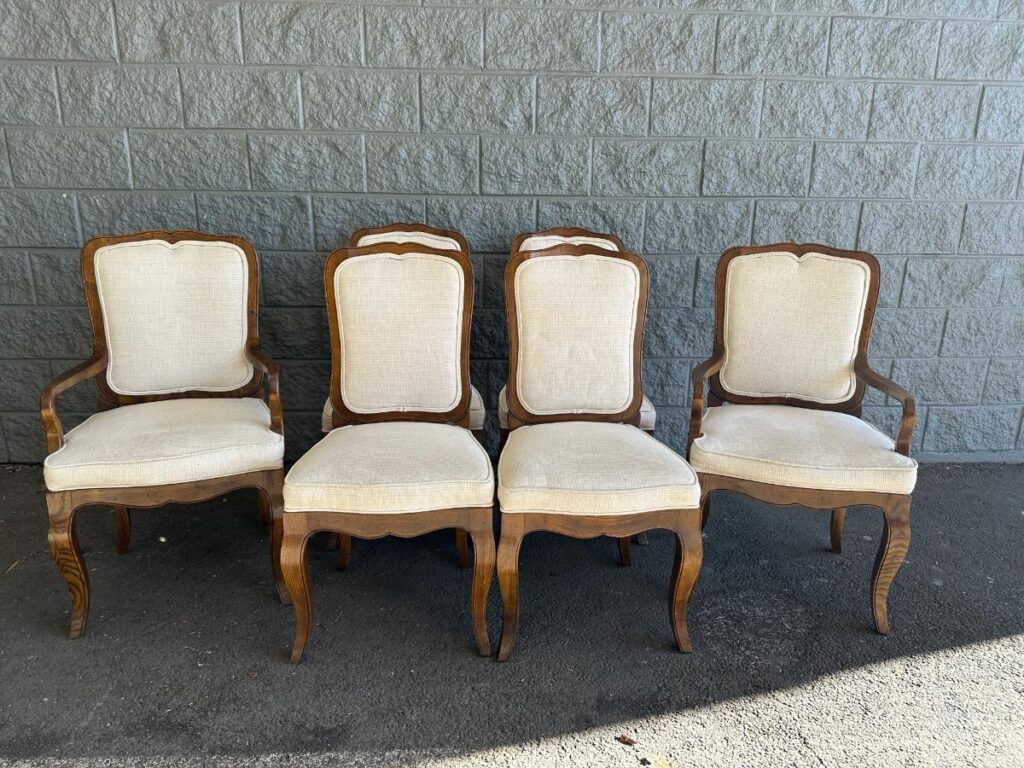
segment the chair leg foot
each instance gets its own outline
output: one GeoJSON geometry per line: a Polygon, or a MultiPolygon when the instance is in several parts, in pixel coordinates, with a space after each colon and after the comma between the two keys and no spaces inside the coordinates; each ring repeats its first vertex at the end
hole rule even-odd
{"type": "Polygon", "coordinates": [[[498,661],[508,661],[516,638],[519,618],[519,600],[518,561],[523,535],[522,522],[515,520],[514,516],[506,516],[502,521],[502,530],[497,555],[498,578],[503,601],[503,626],[498,655],[498,661]]]}
{"type": "Polygon", "coordinates": [[[123,554],[129,551],[131,535],[131,514],[129,509],[124,506],[114,506],[112,509],[114,516],[117,530],[116,549],[119,554],[123,554]]]}
{"type": "Polygon", "coordinates": [[[687,627],[687,607],[699,575],[703,557],[703,546],[700,525],[700,510],[683,510],[676,534],[676,548],[669,602],[670,618],[677,647],[681,652],[692,652],[692,646],[687,627]]]}
{"type": "Polygon", "coordinates": [[[489,518],[491,510],[487,510],[488,519],[487,524],[471,531],[474,553],[471,612],[477,648],[481,656],[490,656],[491,648],[487,625],[487,603],[496,565],[496,554],[493,529],[489,518]]]}
{"type": "Polygon", "coordinates": [[[345,534],[338,534],[339,548],[337,560],[337,566],[338,570],[343,572],[347,570],[349,566],[351,557],[352,539],[351,535],[345,534]]]}
{"type": "Polygon", "coordinates": [[[631,542],[630,537],[619,537],[618,542],[620,564],[625,567],[631,566],[631,542]]]}
{"type": "Polygon", "coordinates": [[[469,545],[468,541],[469,537],[466,530],[462,529],[455,529],[455,535],[457,558],[458,565],[462,568],[468,567],[469,563],[469,545]]]}
{"type": "Polygon", "coordinates": [[[66,583],[71,597],[71,616],[69,634],[70,638],[78,638],[85,632],[89,607],[89,586],[88,575],[80,551],[76,529],[75,510],[70,492],[51,492],[46,494],[49,517],[48,544],[50,552],[66,583]]]}
{"type": "Polygon", "coordinates": [[[910,542],[910,527],[909,518],[911,502],[909,495],[899,498],[884,511],[884,525],[882,538],[875,562],[872,579],[872,608],[876,631],[883,635],[889,635],[889,626],[887,600],[890,587],[905,558],[910,542]]]}
{"type": "Polygon", "coordinates": [[[311,633],[313,612],[309,583],[308,563],[307,556],[308,533],[300,529],[292,532],[287,524],[281,547],[281,564],[283,574],[295,613],[295,636],[291,656],[292,664],[301,662],[311,633]]]}
{"type": "Polygon", "coordinates": [[[834,509],[831,511],[830,534],[830,542],[832,551],[837,554],[842,552],[842,541],[847,508],[843,507],[834,509]]]}

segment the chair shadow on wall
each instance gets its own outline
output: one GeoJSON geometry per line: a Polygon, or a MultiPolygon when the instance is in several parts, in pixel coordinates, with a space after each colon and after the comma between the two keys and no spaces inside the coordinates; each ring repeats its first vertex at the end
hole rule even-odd
{"type": "MultiPolygon", "coordinates": [[[[668,532],[653,533],[647,546],[635,547],[632,568],[620,567],[614,539],[569,540],[549,534],[530,535],[522,548],[523,633],[512,661],[503,665],[476,656],[466,594],[472,570],[458,568],[451,536],[442,531],[417,540],[355,541],[358,557],[346,573],[336,571],[336,554],[319,538],[311,547],[310,565],[319,609],[315,638],[300,669],[287,664],[294,618],[274,597],[256,505],[244,494],[196,508],[173,507],[139,515],[130,555],[116,555],[111,523],[83,526],[83,544],[95,569],[93,587],[103,598],[90,634],[74,642],[66,640],[63,589],[42,556],[0,582],[0,603],[13,608],[0,633],[9,660],[30,658],[23,668],[34,695],[49,697],[59,716],[43,719],[15,712],[0,733],[0,754],[23,757],[62,754],[126,757],[202,750],[215,754],[251,755],[288,752],[408,750],[459,754],[714,704],[738,697],[807,684],[822,676],[891,659],[956,648],[1024,632],[1024,591],[1014,570],[1024,529],[1024,467],[924,467],[916,496],[912,549],[890,593],[891,637],[874,633],[867,588],[882,523],[877,509],[850,509],[842,555],[830,552],[828,513],[776,508],[722,493],[705,534],[705,559],[688,617],[695,653],[675,651],[666,602],[674,545],[668,532]]],[[[8,526],[25,554],[38,544],[37,520],[8,526]]],[[[488,611],[492,644],[500,632],[500,600],[493,588],[488,611]]],[[[110,519],[98,507],[83,514],[110,519]]]]}

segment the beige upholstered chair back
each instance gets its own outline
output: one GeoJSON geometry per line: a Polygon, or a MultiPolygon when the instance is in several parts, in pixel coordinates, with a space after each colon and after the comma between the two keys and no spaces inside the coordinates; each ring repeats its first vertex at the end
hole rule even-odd
{"type": "Polygon", "coordinates": [[[187,232],[163,233],[151,232],[125,238],[96,238],[83,249],[83,276],[86,281],[97,344],[105,345],[108,356],[105,383],[114,399],[121,400],[195,392],[222,393],[239,391],[254,383],[254,370],[245,353],[249,339],[255,339],[258,270],[253,249],[239,238],[216,239],[212,236],[187,232]]]}
{"type": "Polygon", "coordinates": [[[624,247],[621,239],[614,235],[594,232],[578,228],[553,228],[533,233],[524,233],[519,235],[513,243],[512,248],[512,254],[522,251],[532,251],[543,250],[560,244],[583,245],[589,245],[612,251],[623,251],[624,247]]]}
{"type": "Polygon", "coordinates": [[[458,232],[436,228],[417,223],[398,223],[380,227],[360,229],[352,234],[349,245],[353,247],[363,247],[385,243],[409,243],[444,251],[460,251],[468,255],[468,245],[464,237],[458,232]]]}
{"type": "Polygon", "coordinates": [[[747,401],[761,399],[803,401],[824,406],[835,406],[861,400],[853,363],[860,350],[865,350],[878,289],[878,264],[870,254],[840,251],[822,246],[783,244],[754,249],[735,249],[724,256],[718,271],[719,324],[716,330],[726,358],[717,380],[729,400],[747,401]]]}
{"type": "Polygon", "coordinates": [[[506,269],[505,286],[510,342],[510,371],[508,389],[510,426],[545,421],[574,420],[637,421],[642,400],[641,352],[648,286],[647,266],[639,256],[586,245],[561,244],[541,251],[520,252],[513,256],[506,269]]]}
{"type": "Polygon", "coordinates": [[[468,349],[473,296],[472,269],[467,256],[460,251],[433,249],[414,244],[382,243],[365,247],[340,249],[329,256],[325,273],[332,342],[332,401],[334,425],[397,419],[463,423],[468,420],[471,391],[468,379],[468,349]]]}

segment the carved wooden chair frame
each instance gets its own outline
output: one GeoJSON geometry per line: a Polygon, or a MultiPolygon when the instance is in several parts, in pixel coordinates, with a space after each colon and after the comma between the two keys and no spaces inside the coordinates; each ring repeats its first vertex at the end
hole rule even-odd
{"type": "MultiPolygon", "coordinates": [[[[362,228],[353,232],[349,240],[349,248],[357,248],[360,241],[364,236],[400,232],[418,232],[429,235],[448,238],[456,242],[459,250],[464,254],[469,255],[468,241],[460,232],[433,227],[422,223],[400,222],[382,226],[362,228]]],[[[338,569],[346,572],[351,561],[352,536],[332,533],[328,548],[338,547],[338,569]]],[[[469,567],[469,535],[464,529],[455,528],[455,536],[457,559],[461,568],[469,567]]],[[[484,430],[476,430],[472,432],[480,444],[484,443],[484,430]]]]}
{"type": "MultiPolygon", "coordinates": [[[[614,234],[593,231],[577,227],[554,227],[539,231],[520,233],[513,242],[511,250],[511,257],[520,252],[524,243],[529,239],[535,237],[556,237],[567,238],[584,237],[607,240],[615,245],[619,252],[625,252],[625,246],[621,238],[614,234]]],[[[631,537],[623,537],[619,539],[619,550],[621,563],[627,566],[631,565],[631,541],[644,545],[648,543],[646,532],[641,532],[631,537]]],[[[499,431],[499,446],[503,447],[508,437],[509,429],[502,427],[499,431]]],[[[649,434],[654,435],[654,429],[645,429],[649,434]]]]}
{"type": "MultiPolygon", "coordinates": [[[[646,263],[640,256],[624,251],[612,251],[591,246],[558,245],[547,249],[515,253],[505,270],[505,300],[509,332],[509,378],[508,383],[509,431],[531,424],[574,421],[595,421],[639,425],[639,412],[643,397],[642,374],[642,348],[649,287],[649,273],[646,263]],[[633,344],[633,394],[628,406],[618,413],[606,414],[592,413],[586,414],[564,413],[538,415],[530,413],[519,399],[516,383],[519,360],[519,340],[515,280],[516,271],[528,260],[556,256],[580,257],[594,254],[626,261],[638,267],[641,282],[633,344]]],[[[624,541],[627,548],[630,536],[658,528],[671,530],[677,538],[669,600],[670,621],[679,651],[692,651],[686,623],[686,609],[698,577],[703,557],[699,508],[657,510],[638,513],[589,515],[534,512],[501,514],[501,531],[497,563],[499,582],[504,604],[503,627],[498,656],[499,662],[509,659],[517,633],[519,617],[519,552],[525,535],[538,531],[549,531],[576,538],[588,539],[603,535],[619,538],[621,553],[624,541]]]]}
{"type": "MultiPolygon", "coordinates": [[[[57,410],[57,398],[63,392],[89,379],[95,380],[100,411],[137,403],[187,398],[233,398],[263,396],[264,387],[271,415],[271,430],[283,436],[283,414],[280,397],[280,365],[259,350],[258,314],[259,266],[255,248],[244,238],[187,230],[151,230],[128,235],[90,238],[81,253],[81,272],[93,333],[93,352],[88,360],[55,377],[40,394],[40,412],[47,440],[47,453],[54,453],[64,445],[64,432],[57,410]],[[171,244],[181,241],[228,242],[242,249],[248,264],[246,357],[254,372],[249,382],[231,391],[194,390],[167,394],[127,395],[115,392],[107,382],[108,346],[95,272],[95,252],[108,245],[159,239],[171,244]]],[[[49,514],[48,546],[69,589],[72,598],[70,637],[79,637],[85,630],[89,606],[89,583],[76,532],[76,513],[82,506],[112,505],[117,526],[117,550],[124,554],[130,545],[131,508],[154,508],[169,503],[193,503],[208,500],[241,488],[257,488],[261,514],[271,534],[271,563],[278,595],[283,602],[288,602],[277,554],[281,539],[283,467],[197,481],[147,486],[79,489],[45,492],[49,514]]]]}
{"type": "Polygon", "coordinates": [[[604,239],[615,244],[618,250],[622,252],[626,251],[623,241],[616,235],[609,233],[602,233],[576,227],[555,227],[538,231],[520,233],[514,240],[511,247],[512,256],[522,251],[523,243],[532,237],[553,237],[570,238],[583,237],[604,239]]]}
{"type": "MultiPolygon", "coordinates": [[[[902,416],[895,443],[895,452],[909,456],[915,419],[915,401],[908,392],[870,367],[867,352],[879,291],[880,269],[876,258],[868,252],[843,250],[817,244],[780,243],[766,246],[738,247],[727,250],[720,259],[716,275],[714,350],[711,357],[692,371],[693,396],[687,445],[688,449],[701,434],[705,388],[707,384],[709,406],[728,404],[778,404],[846,413],[860,417],[866,387],[870,386],[898,401],[902,407],[902,416]],[[852,395],[840,403],[822,403],[795,397],[756,397],[733,394],[724,388],[720,375],[726,355],[724,334],[726,277],[729,265],[733,259],[749,254],[789,251],[799,257],[810,252],[861,261],[870,268],[870,282],[854,366],[856,385],[852,395]]],[[[710,495],[717,491],[731,491],[777,506],[799,505],[816,510],[831,510],[830,538],[833,551],[840,552],[847,507],[857,505],[878,507],[883,513],[884,529],[873,572],[871,588],[873,616],[877,631],[883,635],[889,632],[887,601],[889,589],[909,547],[910,535],[909,519],[911,496],[902,494],[824,490],[783,486],[699,472],[702,497],[702,528],[706,524],[710,508],[710,495]]]]}
{"type": "MultiPolygon", "coordinates": [[[[331,334],[332,370],[331,395],[334,427],[399,420],[453,424],[468,428],[470,396],[469,371],[469,351],[474,287],[472,265],[464,252],[436,250],[413,244],[381,243],[366,247],[336,249],[327,259],[324,272],[327,310],[331,334]],[[336,269],[346,259],[383,252],[400,255],[408,253],[427,254],[451,259],[464,270],[463,317],[460,356],[461,399],[449,412],[405,411],[362,413],[351,411],[341,397],[341,341],[334,280],[336,269]]],[[[409,538],[448,528],[465,531],[472,540],[474,555],[471,613],[478,650],[482,656],[489,656],[491,651],[486,622],[486,606],[495,567],[495,547],[492,506],[381,514],[295,511],[284,515],[281,567],[296,613],[296,629],[291,659],[294,664],[301,661],[311,633],[313,612],[308,568],[307,543],[314,533],[326,531],[336,532],[344,543],[354,537],[373,539],[389,536],[409,538]]]]}
{"type": "Polygon", "coordinates": [[[468,243],[463,234],[457,231],[434,227],[423,223],[413,222],[398,222],[382,226],[361,228],[354,231],[350,237],[348,247],[359,247],[359,243],[364,237],[372,235],[384,235],[394,233],[416,232],[427,235],[451,239],[458,244],[458,250],[466,255],[470,253],[468,243]]]}

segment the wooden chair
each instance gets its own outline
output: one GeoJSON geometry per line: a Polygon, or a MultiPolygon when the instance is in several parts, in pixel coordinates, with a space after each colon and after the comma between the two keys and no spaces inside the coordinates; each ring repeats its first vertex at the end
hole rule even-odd
{"type": "Polygon", "coordinates": [[[699,505],[700,492],[695,474],[682,458],[637,427],[642,399],[642,342],[649,281],[647,266],[638,255],[593,246],[561,244],[539,251],[518,252],[508,263],[504,277],[510,346],[508,393],[510,432],[499,461],[498,495],[501,511],[501,536],[498,552],[499,581],[504,602],[504,623],[498,660],[508,660],[516,636],[519,612],[518,557],[523,537],[541,529],[580,538],[608,535],[621,539],[654,528],[667,528],[676,534],[676,556],[670,598],[670,618],[679,650],[692,650],[686,626],[686,607],[698,576],[702,558],[699,505]]]}
{"type": "Polygon", "coordinates": [[[887,594],[910,543],[909,512],[918,464],[909,457],[915,410],[914,400],[907,392],[868,366],[867,351],[879,286],[879,264],[871,254],[810,244],[783,243],[769,246],[733,248],[725,252],[717,267],[714,354],[693,371],[694,392],[689,433],[689,458],[700,479],[705,523],[711,494],[725,489],[776,505],[793,505],[832,510],[831,538],[833,551],[839,552],[846,509],[854,504],[881,508],[885,522],[871,585],[873,614],[877,632],[888,634],[887,594]],[[903,416],[895,442],[859,418],[866,386],[872,386],[902,404],[903,416]],[[704,390],[708,383],[710,408],[704,413],[704,390]]]}
{"type": "MultiPolygon", "coordinates": [[[[468,242],[462,234],[456,231],[437,228],[421,223],[396,223],[384,226],[358,229],[350,236],[349,247],[362,247],[386,243],[398,244],[409,243],[445,251],[457,251],[469,255],[468,242]]],[[[471,395],[468,427],[480,442],[484,442],[486,411],[481,393],[471,384],[471,395]]],[[[467,567],[469,563],[467,532],[456,529],[456,548],[458,561],[461,567],[467,567]]],[[[340,536],[337,543],[339,548],[338,566],[340,570],[347,570],[351,556],[351,537],[340,536]]],[[[322,410],[322,431],[325,435],[333,429],[333,407],[329,395],[322,410]]],[[[334,546],[333,539],[329,546],[334,546]]]]}
{"type": "Polygon", "coordinates": [[[449,527],[468,531],[475,551],[471,609],[477,645],[482,656],[491,654],[486,624],[486,603],[496,561],[492,514],[494,479],[490,457],[469,430],[469,345],[474,287],[471,264],[464,252],[436,250],[419,245],[382,242],[371,246],[336,250],[326,261],[325,279],[332,344],[332,430],[291,468],[284,485],[284,536],[281,554],[282,569],[295,608],[296,628],[291,661],[300,662],[309,638],[312,616],[307,559],[307,539],[317,531],[333,531],[344,536],[379,538],[388,535],[410,537],[449,527]]]}
{"type": "MultiPolygon", "coordinates": [[[[625,251],[624,244],[618,236],[610,233],[600,233],[576,227],[558,227],[531,233],[522,233],[514,240],[511,251],[512,258],[519,251],[542,250],[559,244],[590,245],[614,251],[625,251]]],[[[500,444],[502,447],[508,436],[508,400],[507,386],[502,388],[499,394],[497,411],[499,424],[500,444]]],[[[648,397],[644,395],[640,410],[639,428],[653,435],[656,427],[656,410],[648,397]]],[[[619,546],[621,563],[627,566],[631,564],[631,553],[630,538],[620,539],[619,546]]],[[[641,533],[632,538],[639,544],[647,544],[646,533],[641,533]]]]}
{"type": "Polygon", "coordinates": [[[284,442],[278,365],[259,350],[258,317],[259,276],[257,256],[251,244],[242,238],[191,231],[149,231],[131,235],[90,239],[82,251],[81,269],[93,332],[93,353],[89,360],[54,379],[41,394],[40,407],[49,451],[44,463],[50,550],[70,590],[72,601],[70,636],[79,637],[85,629],[89,605],[88,576],[76,536],[76,511],[85,505],[113,505],[118,528],[118,551],[126,551],[130,537],[130,509],[203,501],[240,488],[258,488],[264,515],[271,521],[271,560],[279,597],[287,601],[275,551],[280,544],[284,442]],[[100,411],[65,434],[56,410],[59,394],[91,378],[98,389],[100,411]]]}

